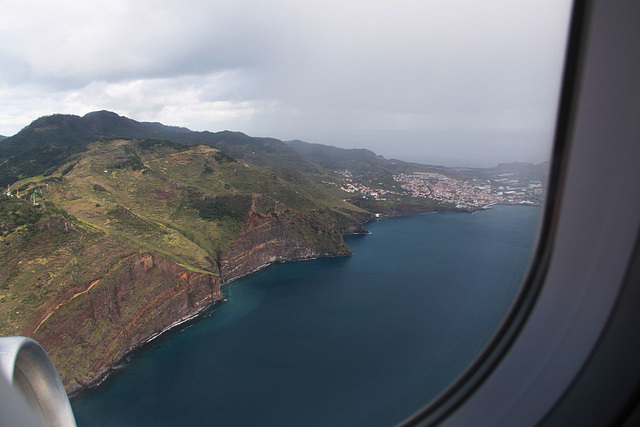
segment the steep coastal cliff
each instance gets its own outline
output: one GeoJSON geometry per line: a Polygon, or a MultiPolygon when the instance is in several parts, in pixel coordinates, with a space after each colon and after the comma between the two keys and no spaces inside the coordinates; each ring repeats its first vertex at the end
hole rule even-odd
{"type": "Polygon", "coordinates": [[[61,295],[54,304],[49,304],[21,333],[33,337],[45,347],[56,365],[68,392],[72,394],[84,388],[97,384],[126,354],[177,324],[194,317],[216,302],[222,300],[220,283],[232,281],[274,262],[294,261],[320,257],[347,256],[352,254],[339,233],[299,213],[287,212],[263,215],[253,211],[247,223],[220,262],[220,275],[188,271],[171,260],[154,253],[135,253],[118,260],[107,274],[89,282],[85,288],[61,295]],[[321,236],[317,240],[310,237],[321,236]]]}
{"type": "Polygon", "coordinates": [[[369,213],[346,202],[289,169],[270,170],[231,158],[213,147],[185,146],[152,140],[114,140],[95,143],[51,175],[32,177],[16,182],[7,194],[0,196],[0,266],[5,276],[0,278],[0,333],[4,335],[28,335],[41,342],[58,368],[67,392],[74,393],[99,382],[126,354],[166,330],[197,315],[222,298],[220,286],[272,263],[314,258],[352,255],[341,233],[360,232],[369,213]]]}
{"type": "Polygon", "coordinates": [[[170,328],[197,315],[216,302],[221,300],[221,276],[227,283],[275,262],[293,261],[320,257],[349,256],[351,252],[339,233],[304,215],[287,211],[280,214],[262,215],[254,211],[240,233],[220,262],[220,274],[193,272],[158,254],[138,252],[116,260],[107,273],[87,283],[85,288],[71,289],[46,305],[20,333],[37,339],[47,350],[57,367],[67,390],[71,394],[97,383],[129,352],[170,328]],[[322,237],[312,240],[306,233],[322,237]]]}
{"type": "Polygon", "coordinates": [[[217,301],[222,300],[219,277],[211,274],[189,272],[172,261],[153,253],[135,253],[122,260],[106,275],[89,283],[86,290],[75,294],[57,305],[33,331],[24,331],[26,335],[31,335],[45,347],[56,365],[68,392],[73,393],[100,380],[127,353],[178,323],[193,317],[217,301]]]}
{"type": "Polygon", "coordinates": [[[252,212],[248,221],[241,231],[238,237],[231,245],[220,261],[220,271],[225,281],[231,281],[257,270],[271,263],[309,259],[321,257],[348,256],[353,254],[345,243],[340,233],[315,220],[300,213],[286,211],[282,213],[273,213],[269,215],[263,215],[257,212],[252,212]]]}

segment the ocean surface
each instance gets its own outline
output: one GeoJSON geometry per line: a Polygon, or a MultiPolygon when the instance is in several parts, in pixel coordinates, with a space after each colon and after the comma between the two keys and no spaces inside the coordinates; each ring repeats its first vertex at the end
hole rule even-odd
{"type": "Polygon", "coordinates": [[[534,207],[500,206],[473,214],[455,213],[426,214],[379,220],[366,225],[372,234],[345,238],[355,255],[348,258],[323,259],[276,265],[226,286],[223,291],[229,302],[218,304],[204,316],[166,334],[137,351],[101,385],[71,400],[79,426],[368,426],[388,426],[399,422],[428,402],[454,380],[482,349],[507,311],[520,286],[534,248],[542,210],[534,207]]]}

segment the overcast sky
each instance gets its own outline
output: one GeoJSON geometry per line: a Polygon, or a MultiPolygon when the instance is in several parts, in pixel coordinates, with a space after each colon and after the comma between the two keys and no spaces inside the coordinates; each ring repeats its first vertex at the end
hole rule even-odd
{"type": "Polygon", "coordinates": [[[446,165],[491,166],[504,161],[545,161],[550,149],[570,8],[569,1],[547,0],[446,0],[388,1],[278,0],[152,1],[133,0],[85,1],[0,1],[0,134],[12,135],[41,115],[56,113],[82,114],[105,108],[134,119],[189,127],[194,130],[239,130],[251,135],[303,140],[346,147],[367,147],[387,157],[446,165]]]}

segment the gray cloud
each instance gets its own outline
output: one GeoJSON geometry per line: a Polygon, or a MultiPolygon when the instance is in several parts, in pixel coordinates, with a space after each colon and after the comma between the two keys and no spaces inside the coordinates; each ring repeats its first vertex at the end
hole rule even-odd
{"type": "Polygon", "coordinates": [[[84,2],[58,1],[34,3],[4,0],[0,20],[0,96],[3,100],[0,133],[12,134],[41,114],[60,112],[82,114],[95,109],[110,109],[139,120],[153,120],[200,130],[230,129],[288,139],[296,138],[337,145],[369,147],[392,157],[461,164],[488,164],[510,160],[543,161],[548,154],[562,65],[570,2],[509,0],[475,1],[447,0],[399,1],[296,1],[292,0],[199,2],[103,1],[84,2]]]}

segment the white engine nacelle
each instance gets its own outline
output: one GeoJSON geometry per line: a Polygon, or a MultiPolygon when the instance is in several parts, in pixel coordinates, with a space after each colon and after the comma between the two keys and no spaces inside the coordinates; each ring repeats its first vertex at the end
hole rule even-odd
{"type": "Polygon", "coordinates": [[[0,426],[36,426],[59,427],[76,426],[75,421],[69,400],[55,366],[43,348],[34,340],[24,337],[1,337],[0,342],[0,426]]]}

